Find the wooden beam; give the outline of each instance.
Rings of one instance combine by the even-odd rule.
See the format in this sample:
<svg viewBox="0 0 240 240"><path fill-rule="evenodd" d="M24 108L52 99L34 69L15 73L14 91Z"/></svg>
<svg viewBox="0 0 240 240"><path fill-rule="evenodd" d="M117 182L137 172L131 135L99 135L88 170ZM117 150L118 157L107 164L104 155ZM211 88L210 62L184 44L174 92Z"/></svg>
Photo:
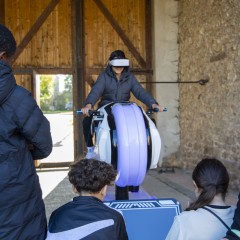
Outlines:
<svg viewBox="0 0 240 240"><path fill-rule="evenodd" d="M146 48L146 62L147 68L152 68L152 11L151 0L145 0L145 30Z"/></svg>
<svg viewBox="0 0 240 240"><path fill-rule="evenodd" d="M0 24L5 24L5 0L0 0Z"/></svg>
<svg viewBox="0 0 240 240"><path fill-rule="evenodd" d="M73 75L73 95L74 109L82 109L83 105L86 96L85 89L85 73L84 68L85 70L84 46L84 15L83 11L84 7L84 0L72 0L72 50L74 74ZM78 157L83 155L85 145L83 136L82 117L75 115L74 118L74 155L75 159Z"/></svg>
<svg viewBox="0 0 240 240"><path fill-rule="evenodd" d="M146 44L145 48L146 56L146 68L152 68L152 8L151 4L152 0L145 0L145 34ZM150 92L151 94L153 93L153 89L151 84L146 84L146 90ZM152 81L152 75L148 75L146 78L147 83Z"/></svg>
<svg viewBox="0 0 240 240"><path fill-rule="evenodd" d="M124 43L128 48L132 54L138 62L142 68L146 68L146 62L127 36L123 30L112 15L102 2L101 0L94 0L95 3L106 18L112 26Z"/></svg>
<svg viewBox="0 0 240 240"><path fill-rule="evenodd" d="M37 32L48 17L60 0L51 0L51 1L33 25L26 35L22 40L18 46L16 50L16 52L13 58L12 63L15 62L15 61L22 52L24 49L32 39L33 37Z"/></svg>
<svg viewBox="0 0 240 240"><path fill-rule="evenodd" d="M35 68L37 67L31 68L27 67L27 68L15 66L14 65L13 70L14 74L17 75L33 74L34 71L37 74L69 74L73 74L73 69L71 68Z"/></svg>

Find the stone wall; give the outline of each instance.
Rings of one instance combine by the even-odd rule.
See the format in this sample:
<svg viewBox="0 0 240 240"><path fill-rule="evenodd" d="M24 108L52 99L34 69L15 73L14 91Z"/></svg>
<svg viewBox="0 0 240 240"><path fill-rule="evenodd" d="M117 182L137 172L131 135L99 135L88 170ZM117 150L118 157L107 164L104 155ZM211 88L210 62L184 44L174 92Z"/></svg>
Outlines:
<svg viewBox="0 0 240 240"><path fill-rule="evenodd" d="M240 98L240 0L179 0L179 81L193 81L205 78L209 78L209 82L205 85L195 84L197 83L180 84L179 120L180 122L180 150L170 160L171 164L186 168L193 168L199 160L205 157L212 157L217 158L223 162L230 172L231 178L231 183L233 188L240 189Z"/></svg>

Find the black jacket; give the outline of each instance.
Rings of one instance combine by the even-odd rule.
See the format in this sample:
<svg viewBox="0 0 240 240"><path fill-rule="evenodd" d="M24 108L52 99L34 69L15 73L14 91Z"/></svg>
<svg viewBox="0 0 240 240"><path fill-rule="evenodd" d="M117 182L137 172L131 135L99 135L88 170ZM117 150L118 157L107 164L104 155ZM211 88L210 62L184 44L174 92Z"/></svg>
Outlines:
<svg viewBox="0 0 240 240"><path fill-rule="evenodd" d="M48 156L51 152L52 148L52 142L49 123L44 116L29 92L25 89L17 85L10 66L4 62L0 60L0 239L13 240L39 240L44 239L46 228L46 224L45 209L38 177L36 173L33 159L41 159ZM33 150L29 151L29 144L33 146Z"/></svg>
<svg viewBox="0 0 240 240"><path fill-rule="evenodd" d="M232 225L231 228L232 229L234 229L240 231L240 194L239 192L237 207L235 211L235 212ZM240 237L238 237L230 231L228 231L227 234L226 238L230 240L239 240L240 238Z"/></svg>
<svg viewBox="0 0 240 240"><path fill-rule="evenodd" d="M71 240L75 239L90 240L127 240L128 238L125 225L123 218L121 214L115 210L110 208L97 198L88 196L81 196L75 197L72 201L62 206L53 212L50 218L49 222L49 226L47 240L51 240L55 239L62 240Z"/></svg>
<svg viewBox="0 0 240 240"><path fill-rule="evenodd" d="M105 71L100 74L96 82L92 88L88 96L85 101L85 105L90 104L94 106L97 101L101 98L100 102L97 107L101 107L106 104L113 102L129 101L130 97L131 91L135 97L139 100L145 104L150 108L152 104L156 103L155 99L146 91L136 79L134 75L130 73L128 68L125 68L121 76L120 80L117 80L115 74L112 70L110 66L108 65Z"/></svg>

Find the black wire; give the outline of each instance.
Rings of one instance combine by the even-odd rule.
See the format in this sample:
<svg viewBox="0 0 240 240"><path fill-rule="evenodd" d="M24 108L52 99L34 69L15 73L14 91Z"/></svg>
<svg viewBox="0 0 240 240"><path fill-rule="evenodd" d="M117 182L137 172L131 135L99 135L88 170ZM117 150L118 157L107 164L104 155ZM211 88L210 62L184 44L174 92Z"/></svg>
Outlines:
<svg viewBox="0 0 240 240"><path fill-rule="evenodd" d="M204 85L210 80L206 79L201 79L197 81L175 81L177 82L169 81L164 81L148 82L140 82L141 84L154 83L162 83L166 84L171 83L177 84L176 83L178 84L185 83L189 84L187 83L197 83L201 85Z"/></svg>

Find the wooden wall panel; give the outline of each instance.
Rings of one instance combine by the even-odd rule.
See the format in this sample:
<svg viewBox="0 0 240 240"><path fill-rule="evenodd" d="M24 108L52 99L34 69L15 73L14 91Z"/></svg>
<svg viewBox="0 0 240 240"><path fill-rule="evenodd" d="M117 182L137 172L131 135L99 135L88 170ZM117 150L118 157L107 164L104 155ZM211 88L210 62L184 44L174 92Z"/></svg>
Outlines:
<svg viewBox="0 0 240 240"><path fill-rule="evenodd" d="M122 49L130 60L132 67L140 67L137 61L132 55L120 37L115 31L107 20L101 12L93 0L87 0L84 2L85 6L84 10L85 30L85 35L86 63L86 67L100 67L105 66L108 58L111 52L117 49ZM101 0L105 5L136 48L142 56L144 59L145 57L145 9L145 0Z"/></svg>
<svg viewBox="0 0 240 240"><path fill-rule="evenodd" d="M30 75L16 75L15 77L17 84L25 88L31 92L32 92L33 87L32 84L32 76Z"/></svg>
<svg viewBox="0 0 240 240"><path fill-rule="evenodd" d="M72 52L71 48L72 44L71 31L71 0L61 0L57 5L38 31L31 41L26 47L15 62L15 65L25 67L25 66L48 67L72 67ZM18 45L50 2L50 0L9 0L5 2L5 23L14 33Z"/></svg>

